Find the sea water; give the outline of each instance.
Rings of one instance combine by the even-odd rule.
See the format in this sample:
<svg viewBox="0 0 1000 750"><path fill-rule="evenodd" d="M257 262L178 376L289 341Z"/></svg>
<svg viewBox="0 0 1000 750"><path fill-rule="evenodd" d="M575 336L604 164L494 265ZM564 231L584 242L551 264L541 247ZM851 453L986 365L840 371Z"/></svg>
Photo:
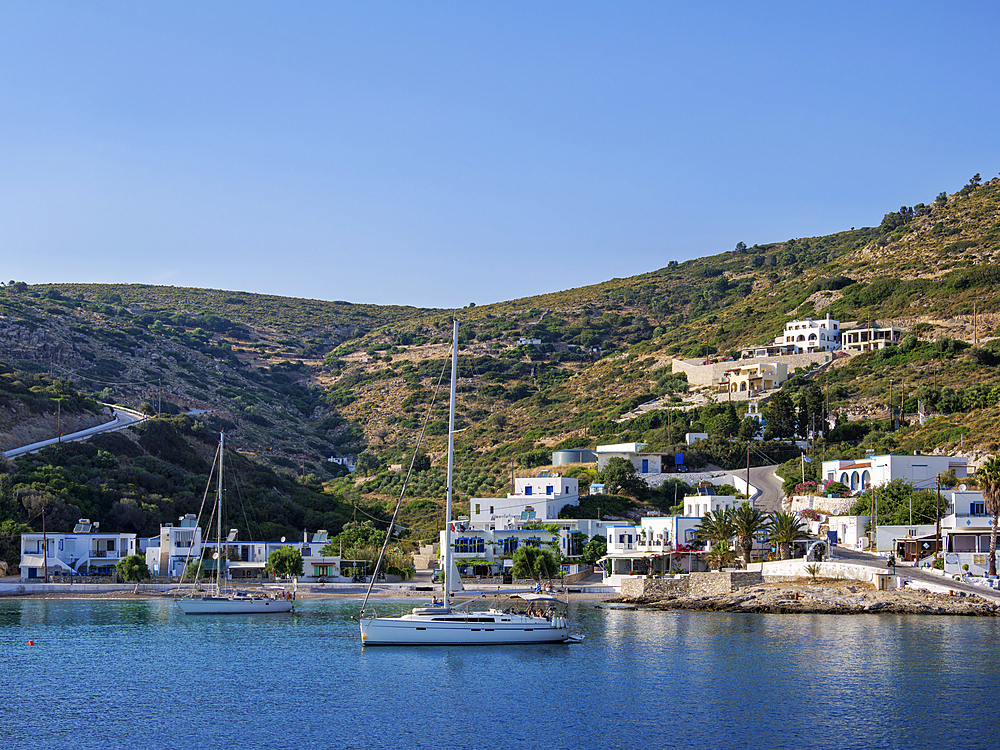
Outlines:
<svg viewBox="0 0 1000 750"><path fill-rule="evenodd" d="M992 618L733 614L600 609L590 601L570 606L571 624L587 637L582 644L484 647L361 647L356 621L357 600L300 601L295 615L186 616L169 600L0 600L0 748L95 748L574 748L988 748L997 746L1000 673L1000 621ZM414 605L414 600L378 601L378 615L397 614Z"/></svg>

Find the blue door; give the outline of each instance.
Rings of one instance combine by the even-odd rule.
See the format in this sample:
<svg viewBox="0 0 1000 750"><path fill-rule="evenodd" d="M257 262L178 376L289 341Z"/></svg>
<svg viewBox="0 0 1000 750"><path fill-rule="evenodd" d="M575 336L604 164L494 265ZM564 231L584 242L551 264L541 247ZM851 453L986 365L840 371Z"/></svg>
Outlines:
<svg viewBox="0 0 1000 750"><path fill-rule="evenodd" d="M648 460L643 458L642 463L642 468L641 473L648 473L649 471L648 464Z"/></svg>

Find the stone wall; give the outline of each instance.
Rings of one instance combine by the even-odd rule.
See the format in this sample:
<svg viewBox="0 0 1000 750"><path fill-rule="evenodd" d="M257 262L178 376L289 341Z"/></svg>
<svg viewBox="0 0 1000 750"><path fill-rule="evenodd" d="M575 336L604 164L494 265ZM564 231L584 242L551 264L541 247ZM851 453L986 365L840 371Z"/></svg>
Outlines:
<svg viewBox="0 0 1000 750"><path fill-rule="evenodd" d="M818 577L851 579L871 583L882 589L885 585L883 579L888 576L887 570L870 566L836 561L824 561L820 563L814 563L799 559L756 563L751 563L750 570L761 574L765 582L777 582L800 578L811 577L806 566L819 565Z"/></svg>
<svg viewBox="0 0 1000 750"><path fill-rule="evenodd" d="M711 596L730 593L739 589L761 584L764 579L760 572L748 570L742 571L726 571L717 572L694 573L689 576L690 580L688 595L693 596Z"/></svg>
<svg viewBox="0 0 1000 750"><path fill-rule="evenodd" d="M856 498L828 498L824 496L807 495L803 496L794 496L784 501L787 510L793 513L806 509L814 509L825 515L847 515Z"/></svg>
<svg viewBox="0 0 1000 750"><path fill-rule="evenodd" d="M586 580L592 576L594 572L594 567L592 566L581 567L581 568L577 573L565 575L562 579L563 584L575 584Z"/></svg>
<svg viewBox="0 0 1000 750"><path fill-rule="evenodd" d="M674 577L662 578L626 578L621 581L621 597L628 600L642 600L652 598L659 598L669 595L686 597L689 583L687 574Z"/></svg>
<svg viewBox="0 0 1000 750"><path fill-rule="evenodd" d="M621 595L623 599L636 601L660 598L667 596L712 596L730 593L739 589L761 584L765 581L759 571L728 571L686 574L663 578L626 578L621 581Z"/></svg>

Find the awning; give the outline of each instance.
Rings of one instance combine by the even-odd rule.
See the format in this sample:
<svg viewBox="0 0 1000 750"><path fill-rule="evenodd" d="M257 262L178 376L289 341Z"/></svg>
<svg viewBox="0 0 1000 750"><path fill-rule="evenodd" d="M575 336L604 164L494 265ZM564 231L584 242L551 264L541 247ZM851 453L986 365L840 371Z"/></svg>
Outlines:
<svg viewBox="0 0 1000 750"><path fill-rule="evenodd" d="M23 555L20 567L33 568L45 568L45 560L43 555ZM51 557L48 560L48 568L60 568L66 570L72 570L67 564L57 558Z"/></svg>
<svg viewBox="0 0 1000 750"><path fill-rule="evenodd" d="M547 594L525 593L518 594L513 594L511 598L518 598L526 601L530 603L536 603L540 602L545 603L561 603L561 600L553 596Z"/></svg>
<svg viewBox="0 0 1000 750"><path fill-rule="evenodd" d="M243 569L253 569L262 570L265 566L265 562L229 562L227 566L230 570Z"/></svg>

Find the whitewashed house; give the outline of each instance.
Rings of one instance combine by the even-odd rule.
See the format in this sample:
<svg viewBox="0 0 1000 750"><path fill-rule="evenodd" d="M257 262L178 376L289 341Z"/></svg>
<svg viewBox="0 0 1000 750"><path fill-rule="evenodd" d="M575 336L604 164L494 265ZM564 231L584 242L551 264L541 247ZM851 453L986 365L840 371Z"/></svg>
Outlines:
<svg viewBox="0 0 1000 750"><path fill-rule="evenodd" d="M135 533L103 532L99 531L99 522L92 522L88 519L80 519L72 532L49 532L44 535L40 532L25 532L21 536L20 580L31 580L44 577L47 563L49 576L92 574L111 575L119 560L137 552L137 539Z"/></svg>
<svg viewBox="0 0 1000 750"><path fill-rule="evenodd" d="M861 492L872 486L878 486L900 478L912 483L916 489L930 489L936 487L936 478L938 474L954 470L958 479L968 477L967 458L915 453L911 455L886 455L872 456L867 459L823 461L821 467L823 480L837 481L845 485L854 492Z"/></svg>
<svg viewBox="0 0 1000 750"><path fill-rule="evenodd" d="M482 529L512 529L521 523L557 521L559 513L565 505L579 505L579 483L577 479L558 476L549 476L544 472L540 477L521 477L514 480L515 492L503 498L471 498L470 503L470 525Z"/></svg>
<svg viewBox="0 0 1000 750"><path fill-rule="evenodd" d="M781 336L775 338L775 345L782 344L788 347L794 347L794 353L807 353L821 351L835 351L841 348L842 342L842 333L840 327L840 322L827 315L825 319L817 320L809 319L787 322Z"/></svg>
<svg viewBox="0 0 1000 750"><path fill-rule="evenodd" d="M179 526L169 523L161 525L159 536L148 540L145 550L145 559L150 573L155 576L180 577L189 561L198 559L202 554L202 532L197 523L197 517L193 514L187 514L179 519Z"/></svg>
<svg viewBox="0 0 1000 750"><path fill-rule="evenodd" d="M606 531L607 553L602 559L604 584L620 588L622 580L631 577L659 576L669 574L672 570L693 571L705 571L704 552L699 545L695 547L695 529L702 519L679 516L643 517L638 525L620 524L609 526Z"/></svg>
<svg viewBox="0 0 1000 750"><path fill-rule="evenodd" d="M653 474L662 473L674 465L675 458L674 454L651 453L643 451L648 445L644 443L626 443L624 444L600 445L596 447L598 466L599 471L604 470L612 457L621 457L632 463L638 474Z"/></svg>
<svg viewBox="0 0 1000 750"><path fill-rule="evenodd" d="M698 495L684 496L684 516L699 519L711 512L724 511L736 507L746 500L727 495Z"/></svg>

